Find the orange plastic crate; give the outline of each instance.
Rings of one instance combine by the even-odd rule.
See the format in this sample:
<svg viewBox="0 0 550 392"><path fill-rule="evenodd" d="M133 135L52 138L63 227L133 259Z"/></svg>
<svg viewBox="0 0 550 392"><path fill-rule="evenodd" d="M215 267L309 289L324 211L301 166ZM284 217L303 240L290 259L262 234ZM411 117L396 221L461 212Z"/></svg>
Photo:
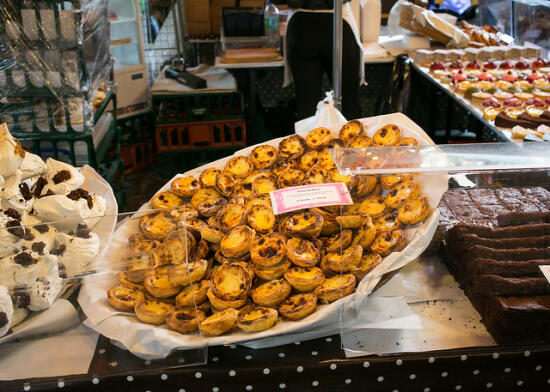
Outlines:
<svg viewBox="0 0 550 392"><path fill-rule="evenodd" d="M120 153L121 159L124 163L124 174L129 174L134 172L151 166L155 164L157 160L157 155L155 147L155 141L152 139L132 145L121 147Z"/></svg>
<svg viewBox="0 0 550 392"><path fill-rule="evenodd" d="M237 146L246 146L246 128L245 121L241 119L234 119L236 120L211 121L188 123L164 124L156 126L156 146L158 152L169 151L177 151L201 148L215 148Z"/></svg>

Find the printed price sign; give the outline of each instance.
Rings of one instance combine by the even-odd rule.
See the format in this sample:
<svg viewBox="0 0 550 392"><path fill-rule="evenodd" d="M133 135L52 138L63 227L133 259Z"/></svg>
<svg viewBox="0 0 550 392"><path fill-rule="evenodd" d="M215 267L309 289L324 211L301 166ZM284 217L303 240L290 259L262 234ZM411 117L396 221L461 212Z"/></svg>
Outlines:
<svg viewBox="0 0 550 392"><path fill-rule="evenodd" d="M549 282L550 284L550 265L542 265L544 266L539 266L539 267L543 273L543 274Z"/></svg>
<svg viewBox="0 0 550 392"><path fill-rule="evenodd" d="M353 204L349 191L345 183L331 183L329 184L315 184L281 189L270 192L270 196L274 213L279 214L297 210L315 207L321 207L335 205L348 205Z"/></svg>

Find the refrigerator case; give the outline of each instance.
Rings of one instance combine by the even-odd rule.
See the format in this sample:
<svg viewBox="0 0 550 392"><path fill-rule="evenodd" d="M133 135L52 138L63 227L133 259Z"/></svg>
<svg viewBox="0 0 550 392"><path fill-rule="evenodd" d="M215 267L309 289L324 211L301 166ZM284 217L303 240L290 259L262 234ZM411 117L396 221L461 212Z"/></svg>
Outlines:
<svg viewBox="0 0 550 392"><path fill-rule="evenodd" d="M123 118L145 112L150 109L147 74L143 47L141 17L138 0L129 1L119 0L110 0L108 13L111 24L111 41L110 45L111 53L114 59L114 76L115 82L118 86L117 97L117 118Z"/></svg>

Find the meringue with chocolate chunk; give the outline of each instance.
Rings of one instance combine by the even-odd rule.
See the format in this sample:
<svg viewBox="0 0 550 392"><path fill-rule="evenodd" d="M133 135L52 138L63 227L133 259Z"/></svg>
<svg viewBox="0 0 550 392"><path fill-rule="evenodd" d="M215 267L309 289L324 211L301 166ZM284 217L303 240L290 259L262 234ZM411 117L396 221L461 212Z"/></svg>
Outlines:
<svg viewBox="0 0 550 392"><path fill-rule="evenodd" d="M24 224L21 222L22 217L20 213L12 209L8 209L6 210L0 210L0 258L2 258L13 254L20 248L23 243L25 234L23 227L20 227Z"/></svg>
<svg viewBox="0 0 550 392"><path fill-rule="evenodd" d="M73 200L64 195L52 195L39 198L35 201L33 206L34 214L37 218L45 222L55 222L55 226L59 228L74 228L81 221L90 217L90 209L88 206L88 201L82 198L75 200Z"/></svg>
<svg viewBox="0 0 550 392"><path fill-rule="evenodd" d="M11 327L13 316L14 310L13 305L9 291L6 286L0 286L0 337L4 336L8 332Z"/></svg>
<svg viewBox="0 0 550 392"><path fill-rule="evenodd" d="M40 254L31 250L24 250L0 260L0 284L13 289L19 288L23 290L28 289L32 286L37 279L47 277L47 278L59 276L58 271L58 264L56 256L49 254L40 255Z"/></svg>
<svg viewBox="0 0 550 392"><path fill-rule="evenodd" d="M49 195L53 194L58 195L66 195L75 190L81 187L85 180L84 176L78 169L67 163L48 158L46 162L47 169L43 176L47 182L40 195Z"/></svg>
<svg viewBox="0 0 550 392"><path fill-rule="evenodd" d="M21 170L16 170L12 175L8 177L4 177L4 183L0 189L0 199L9 199L17 195L20 191L19 186L22 180L21 177Z"/></svg>
<svg viewBox="0 0 550 392"><path fill-rule="evenodd" d="M78 225L75 236L62 233L57 233L55 241L55 247L52 252L57 253L58 261L62 273L67 277L72 277L82 275L88 272L90 264L99 253L101 245L100 240L97 234L89 230L86 225Z"/></svg>
<svg viewBox="0 0 550 392"><path fill-rule="evenodd" d="M27 152L26 152L24 158L20 164L19 169L21 172L21 177L23 180L38 176L43 174L46 170L47 166L44 162L40 156Z"/></svg>
<svg viewBox="0 0 550 392"><path fill-rule="evenodd" d="M5 122L4 124L0 124L0 176L4 177L4 180L14 174L19 167L25 156L25 152L21 146L20 142L11 135Z"/></svg>
<svg viewBox="0 0 550 392"><path fill-rule="evenodd" d="M29 290L30 302L28 309L32 311L38 311L48 309L58 297L62 289L62 279L58 276L51 276L49 277L42 277L35 280Z"/></svg>
<svg viewBox="0 0 550 392"><path fill-rule="evenodd" d="M1 204L3 208L7 209L12 208L20 212L27 212L31 210L34 202L34 196L32 192L30 187L27 182L22 182L17 186L18 190L16 194L9 198L3 199Z"/></svg>

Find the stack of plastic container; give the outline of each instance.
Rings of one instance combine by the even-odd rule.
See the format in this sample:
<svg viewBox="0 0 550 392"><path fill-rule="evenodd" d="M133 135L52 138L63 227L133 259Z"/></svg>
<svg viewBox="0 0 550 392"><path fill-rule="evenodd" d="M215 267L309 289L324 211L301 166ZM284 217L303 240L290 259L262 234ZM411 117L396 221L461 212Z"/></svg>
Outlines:
<svg viewBox="0 0 550 392"><path fill-rule="evenodd" d="M116 118L110 113L105 113L105 109L111 101L116 108L116 98L112 89L112 62L109 49L110 26L107 9L108 0L3 0L0 9L0 122L6 122L14 135L30 150L45 157L50 156L77 165L88 164L114 176L123 163L108 159L107 149L113 140L119 148L119 132L116 125Z"/></svg>

